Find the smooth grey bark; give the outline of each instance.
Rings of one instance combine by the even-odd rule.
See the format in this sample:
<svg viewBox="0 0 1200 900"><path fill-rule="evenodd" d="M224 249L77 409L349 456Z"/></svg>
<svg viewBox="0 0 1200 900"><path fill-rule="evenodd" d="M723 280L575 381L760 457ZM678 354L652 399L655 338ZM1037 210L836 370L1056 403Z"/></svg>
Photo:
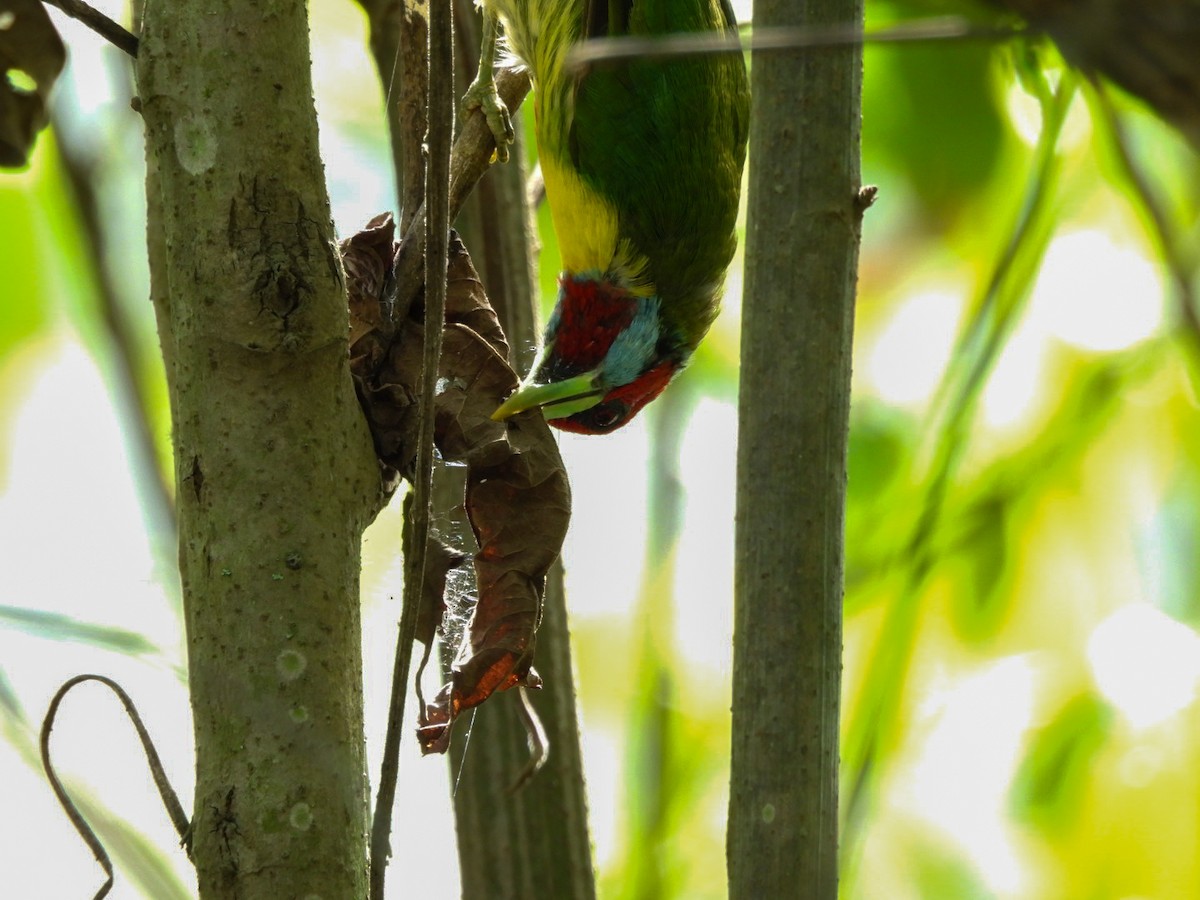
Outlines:
<svg viewBox="0 0 1200 900"><path fill-rule="evenodd" d="M171 393L181 564L198 774L191 836L202 898L363 897L366 893L367 782L364 765L358 584L361 534L378 501L378 467L347 369L347 306L318 150L304 0L172 2L148 0L137 77L146 130L153 292Z"/></svg>
<svg viewBox="0 0 1200 900"><path fill-rule="evenodd" d="M731 790L727 847L730 897L734 900L793 897L833 900L837 895L838 748L845 473L853 313L860 228L859 171L861 53L857 47L755 56L752 69L749 197L739 410ZM863 0L755 0L754 20L757 27L862 26Z"/></svg>

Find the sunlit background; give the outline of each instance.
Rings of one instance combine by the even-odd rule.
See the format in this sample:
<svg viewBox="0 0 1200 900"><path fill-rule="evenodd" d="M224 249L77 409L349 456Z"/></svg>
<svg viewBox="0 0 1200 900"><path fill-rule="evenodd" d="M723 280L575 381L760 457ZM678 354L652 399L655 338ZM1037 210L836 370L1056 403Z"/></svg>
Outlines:
<svg viewBox="0 0 1200 900"><path fill-rule="evenodd" d="M866 219L858 303L848 505L843 729L844 895L857 898L1188 898L1200 896L1200 635L1200 424L1196 398L1200 343L1183 329L1179 296L1151 218L1119 157L1101 105L1062 70L1050 50L974 44L872 47L866 53L863 178L881 191ZM141 122L129 108L127 62L93 35L56 16L72 56L55 98L56 133L45 134L27 171L0 175L0 891L10 897L90 897L100 872L58 808L39 770L35 732L54 690L70 675L92 671L118 678L138 703L186 806L191 806L191 741L177 583L147 448L136 437L137 410L103 324L100 286L60 148L91 168L119 302L135 324L136 365L158 461L169 458L167 410L146 279ZM738 326L742 281L738 259L724 312L694 365L656 406L612 437L562 436L576 507L565 553L595 857L604 898L644 896L648 858L663 897L722 898L730 690ZM85 797L119 866L114 897L190 897L194 883L117 702L99 686L83 686L65 702L53 740L60 769ZM343 236L394 203L380 89L365 49L363 16L350 0L313 2L314 80L335 221ZM448 768L442 758L418 759L411 740L402 767L393 895L457 897ZM401 574L396 503L366 535L363 605L371 772L377 772ZM1173 222L1169 239L1185 247L1198 232L1195 153L1136 106L1117 98L1131 147ZM659 831L644 835L632 810L649 801L645 773L658 766L670 774ZM952 7L915 1L868 4L874 25ZM543 212L541 278L548 297L557 267L555 241ZM653 706L668 741L645 741L640 724ZM112 17L125 18L121 2L98 2Z"/></svg>

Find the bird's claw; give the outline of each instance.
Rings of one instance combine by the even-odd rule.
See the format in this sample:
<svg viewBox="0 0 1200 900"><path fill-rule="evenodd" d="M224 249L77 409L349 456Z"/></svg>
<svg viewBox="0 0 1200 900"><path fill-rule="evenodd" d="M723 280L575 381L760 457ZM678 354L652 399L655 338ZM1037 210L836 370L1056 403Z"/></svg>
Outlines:
<svg viewBox="0 0 1200 900"><path fill-rule="evenodd" d="M508 108L499 95L494 80L489 79L485 81L476 79L465 92L462 101L462 108L465 113L478 108L484 115L495 140L497 161L503 163L509 160L509 145L515 141L515 133Z"/></svg>

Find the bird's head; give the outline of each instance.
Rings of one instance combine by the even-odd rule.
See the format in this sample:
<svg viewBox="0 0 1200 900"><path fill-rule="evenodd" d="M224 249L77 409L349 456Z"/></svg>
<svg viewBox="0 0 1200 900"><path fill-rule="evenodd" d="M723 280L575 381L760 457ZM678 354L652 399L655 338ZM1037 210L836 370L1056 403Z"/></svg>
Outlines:
<svg viewBox="0 0 1200 900"><path fill-rule="evenodd" d="M548 322L542 351L528 380L492 414L498 421L525 410L540 406L550 424L564 430L588 434L603 434L618 429L661 393L685 361L688 352L673 335L664 333L658 297L640 295L621 285L603 278L565 274L560 280L559 300Z"/></svg>

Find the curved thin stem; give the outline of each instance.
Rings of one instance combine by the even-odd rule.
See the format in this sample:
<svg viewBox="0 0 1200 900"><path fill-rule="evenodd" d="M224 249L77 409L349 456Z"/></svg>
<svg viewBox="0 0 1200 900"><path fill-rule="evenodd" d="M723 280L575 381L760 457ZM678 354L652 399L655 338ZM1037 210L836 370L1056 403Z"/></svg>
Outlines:
<svg viewBox="0 0 1200 900"><path fill-rule="evenodd" d="M53 697L43 722L40 737L40 752L44 770L57 799L71 822L106 874L106 880L94 896L98 900L106 896L113 886L114 872L110 857L98 837L79 811L55 771L50 754L50 738L60 704L68 692L77 685L86 681L94 681L104 684L116 693L137 731L154 781L183 846L190 845L190 822L166 774L152 740L131 698L114 680L93 673L74 676L63 684Z"/></svg>

